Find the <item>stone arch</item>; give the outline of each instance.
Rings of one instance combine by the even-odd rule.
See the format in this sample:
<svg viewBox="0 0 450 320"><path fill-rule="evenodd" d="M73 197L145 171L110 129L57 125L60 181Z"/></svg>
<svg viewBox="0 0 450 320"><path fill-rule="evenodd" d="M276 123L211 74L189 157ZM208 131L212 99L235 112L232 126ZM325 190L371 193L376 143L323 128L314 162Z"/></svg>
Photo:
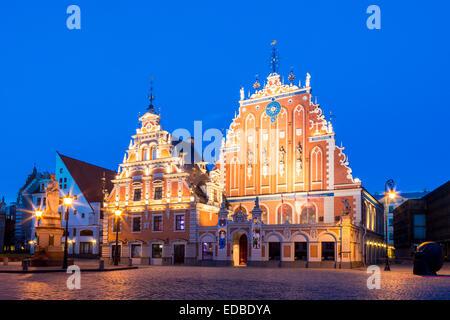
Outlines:
<svg viewBox="0 0 450 320"><path fill-rule="evenodd" d="M199 242L215 242L216 240L215 241L216 236L209 232L208 233L202 234L199 238Z"/></svg>
<svg viewBox="0 0 450 320"><path fill-rule="evenodd" d="M324 245L323 243L334 243L334 250L333 255L334 259L331 259L336 262L337 261L338 245L337 236L330 232L326 231L319 234L318 239L320 245L319 246L319 258L320 256L322 261L324 257L323 249ZM332 260L330 259L325 259L328 260Z"/></svg>
<svg viewBox="0 0 450 320"><path fill-rule="evenodd" d="M265 242L283 242L284 237L279 232L275 231L270 231L265 237Z"/></svg>
<svg viewBox="0 0 450 320"><path fill-rule="evenodd" d="M308 235L305 233L301 231L295 231L291 236L291 240L294 242L303 242L303 241L309 243L310 240ZM298 240L302 240L302 241L298 241Z"/></svg>

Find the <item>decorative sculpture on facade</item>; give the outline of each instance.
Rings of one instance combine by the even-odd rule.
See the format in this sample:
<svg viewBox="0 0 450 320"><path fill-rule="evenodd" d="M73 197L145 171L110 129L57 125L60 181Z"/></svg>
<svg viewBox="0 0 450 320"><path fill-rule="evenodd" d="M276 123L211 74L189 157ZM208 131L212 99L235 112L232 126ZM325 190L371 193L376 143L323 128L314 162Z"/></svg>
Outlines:
<svg viewBox="0 0 450 320"><path fill-rule="evenodd" d="M281 176L284 174L285 164L285 153L286 153L283 146L282 145L279 151L279 172Z"/></svg>
<svg viewBox="0 0 450 320"><path fill-rule="evenodd" d="M302 147L300 141L296 149L296 170L297 174L301 174L300 173L302 169Z"/></svg>

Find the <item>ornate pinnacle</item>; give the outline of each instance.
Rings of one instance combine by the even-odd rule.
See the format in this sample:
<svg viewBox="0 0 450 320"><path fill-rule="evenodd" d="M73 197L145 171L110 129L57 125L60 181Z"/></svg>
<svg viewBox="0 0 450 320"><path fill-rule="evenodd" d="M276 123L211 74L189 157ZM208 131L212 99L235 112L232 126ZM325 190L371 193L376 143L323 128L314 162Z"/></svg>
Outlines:
<svg viewBox="0 0 450 320"><path fill-rule="evenodd" d="M258 74L256 74L255 79L255 83L253 85L254 89L256 90L260 88L261 86L259 82L258 81Z"/></svg>

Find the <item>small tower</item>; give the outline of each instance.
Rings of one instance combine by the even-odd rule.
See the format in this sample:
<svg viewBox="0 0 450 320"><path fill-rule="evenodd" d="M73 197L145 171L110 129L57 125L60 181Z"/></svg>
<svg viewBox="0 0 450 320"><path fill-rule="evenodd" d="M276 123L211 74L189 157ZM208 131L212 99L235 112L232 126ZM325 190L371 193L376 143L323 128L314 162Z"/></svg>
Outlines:
<svg viewBox="0 0 450 320"><path fill-rule="evenodd" d="M263 212L259 205L259 197L257 196L255 200L255 204L253 210L251 211L252 217L252 240L251 244L252 248L252 259L256 258L257 259L259 260L261 256L261 234L262 214Z"/></svg>
<svg viewBox="0 0 450 320"><path fill-rule="evenodd" d="M252 218L252 224L255 225L260 225L262 221L262 214L263 212L259 205L259 197L257 196L255 200L255 205L252 211L251 210Z"/></svg>

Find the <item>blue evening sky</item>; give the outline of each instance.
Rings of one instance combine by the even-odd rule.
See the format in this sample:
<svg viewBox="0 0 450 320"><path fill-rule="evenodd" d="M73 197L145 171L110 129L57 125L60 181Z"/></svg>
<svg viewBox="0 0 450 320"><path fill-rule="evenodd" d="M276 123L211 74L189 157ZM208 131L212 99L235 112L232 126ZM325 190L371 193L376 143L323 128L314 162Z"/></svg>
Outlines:
<svg viewBox="0 0 450 320"><path fill-rule="evenodd" d="M310 72L313 92L327 117L332 111L337 144L343 143L354 177L359 177L370 192L383 191L385 179L394 178L399 190L409 191L435 188L450 179L449 146L450 84L449 1L425 1L300 1L51 1L43 1L1 1L0 6L0 101L1 114L0 135L0 194L12 202L36 162L38 170L54 171L56 151L85 161L116 170L137 124L138 113L146 111L150 73L155 79L156 106L161 107L163 127L170 132L177 128L192 129L194 120L203 120L203 128L227 128L238 106L240 84L249 90L257 73L263 80L270 71L268 64L271 40L277 39L280 58L280 72L286 79L292 65L298 80L304 81L306 72ZM66 26L66 7L76 3L81 9L81 30L69 30ZM381 30L368 30L366 8L373 3L381 7Z"/></svg>

